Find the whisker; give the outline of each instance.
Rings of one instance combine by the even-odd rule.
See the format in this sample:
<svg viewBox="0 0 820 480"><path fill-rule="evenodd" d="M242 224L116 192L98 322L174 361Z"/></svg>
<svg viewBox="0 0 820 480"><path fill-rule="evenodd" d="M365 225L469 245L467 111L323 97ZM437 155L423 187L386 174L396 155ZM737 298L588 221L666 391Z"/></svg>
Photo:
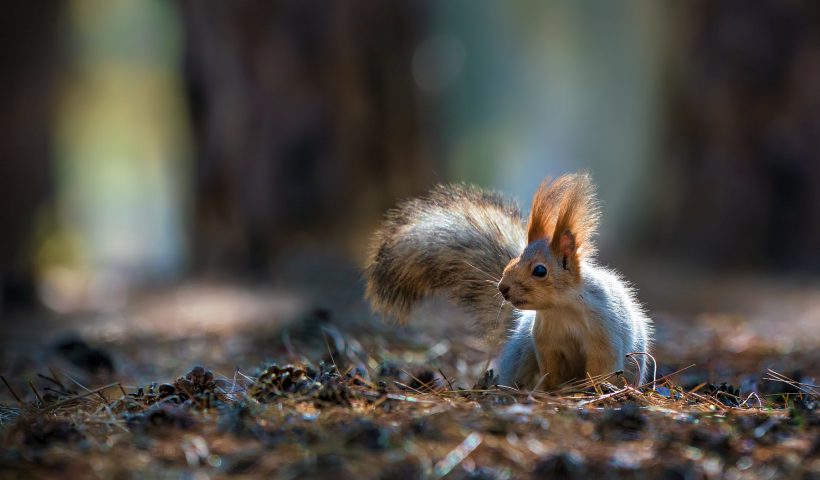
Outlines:
<svg viewBox="0 0 820 480"><path fill-rule="evenodd" d="M498 281L491 280L487 279L476 278L472 279L468 278L463 278L458 281L462 282L483 283L488 283L492 285L497 285Z"/></svg>
<svg viewBox="0 0 820 480"><path fill-rule="evenodd" d="M502 300L499 306L497 317L495 322L494 329L497 329L500 323L500 314L502 310L504 304L506 300L502 298Z"/></svg>
<svg viewBox="0 0 820 480"><path fill-rule="evenodd" d="M497 278L488 272L485 271L479 268L465 260L463 260L464 263L472 268L478 272L484 275L489 279L497 283L500 279Z"/></svg>

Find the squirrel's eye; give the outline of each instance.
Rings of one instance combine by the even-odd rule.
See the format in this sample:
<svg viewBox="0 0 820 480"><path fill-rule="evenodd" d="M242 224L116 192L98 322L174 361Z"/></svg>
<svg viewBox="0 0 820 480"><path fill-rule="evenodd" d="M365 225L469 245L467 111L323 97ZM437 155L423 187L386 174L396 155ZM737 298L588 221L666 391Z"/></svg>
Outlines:
<svg viewBox="0 0 820 480"><path fill-rule="evenodd" d="M545 277L547 274L547 270L545 266L543 265L536 265L533 270L532 275L536 277Z"/></svg>

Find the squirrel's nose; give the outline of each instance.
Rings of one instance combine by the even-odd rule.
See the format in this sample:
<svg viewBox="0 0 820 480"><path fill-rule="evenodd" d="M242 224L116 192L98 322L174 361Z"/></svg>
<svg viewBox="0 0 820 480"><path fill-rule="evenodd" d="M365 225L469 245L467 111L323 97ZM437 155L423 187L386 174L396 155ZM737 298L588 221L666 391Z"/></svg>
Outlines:
<svg viewBox="0 0 820 480"><path fill-rule="evenodd" d="M508 299L509 295L510 286L507 284L499 283L498 288L501 293L505 299Z"/></svg>

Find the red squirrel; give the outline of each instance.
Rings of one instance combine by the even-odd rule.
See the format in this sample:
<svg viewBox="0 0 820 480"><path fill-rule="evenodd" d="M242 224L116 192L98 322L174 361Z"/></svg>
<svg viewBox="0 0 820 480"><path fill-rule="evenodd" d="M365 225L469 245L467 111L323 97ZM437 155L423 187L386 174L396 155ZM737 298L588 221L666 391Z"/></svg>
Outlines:
<svg viewBox="0 0 820 480"><path fill-rule="evenodd" d="M499 384L517 388L554 390L566 382L623 370L631 382L642 383L646 372L646 355L635 355L636 364L624 362L627 353L648 352L653 325L629 285L615 272L594 263L595 248L592 242L599 216L594 188L588 174L572 174L544 181L535 193L526 226L517 206L499 194L464 185L441 185L424 197L408 201L388 213L382 226L375 234L365 270L367 282L366 296L375 311L404 320L420 300L434 291L442 291L473 315L475 328L495 348L503 342L498 358Z"/></svg>

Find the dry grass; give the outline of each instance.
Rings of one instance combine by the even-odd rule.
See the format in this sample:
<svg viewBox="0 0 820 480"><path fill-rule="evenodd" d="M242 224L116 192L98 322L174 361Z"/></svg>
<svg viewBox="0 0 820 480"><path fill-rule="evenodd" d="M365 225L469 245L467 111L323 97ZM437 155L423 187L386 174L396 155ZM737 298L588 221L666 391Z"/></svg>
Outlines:
<svg viewBox="0 0 820 480"><path fill-rule="evenodd" d="M309 478L384 478L406 480L417 478L817 478L820 473L820 390L812 379L820 375L820 348L759 335L743 321L716 318L684 323L660 318L650 383L628 386L617 372L581 380L550 393L495 386L482 345L459 329L457 321L400 328L371 322L363 315L317 311L284 328L252 323L205 332L186 326L177 337L166 335L169 322L136 315L140 334L120 325L121 334L96 337L85 331L90 347L73 346L72 355L93 365L73 364L54 352L53 343L6 345L0 359L0 478L40 477L83 478L177 477L190 474L210 477ZM163 335L150 336L144 332L146 321L164 325ZM424 315L450 321L450 311L431 310ZM105 356L109 356L115 369L108 371ZM209 368L192 369L197 362Z"/></svg>
<svg viewBox="0 0 820 480"><path fill-rule="evenodd" d="M71 475L110 477L141 472L150 476L195 471L218 476L235 474L283 478L471 478L572 477L583 478L767 478L784 475L810 478L820 472L820 421L815 406L819 388L768 370L766 380L781 387L782 395L769 397L701 384L685 389L677 380L693 367L686 367L642 385L626 385L618 372L576 382L551 393L524 391L493 384L490 373L470 387L444 375L444 369L411 362L403 365L369 355L333 328L325 332L337 337L326 342L328 363L270 368L252 375L238 370L225 377L197 368L172 383L127 389L117 382L90 389L56 370L40 376L40 387L31 382L31 399L23 402L23 392L8 390L20 403L0 408L4 440L0 472L10 478L20 475L50 476L56 468ZM416 352L417 357L434 358L438 352Z"/></svg>

